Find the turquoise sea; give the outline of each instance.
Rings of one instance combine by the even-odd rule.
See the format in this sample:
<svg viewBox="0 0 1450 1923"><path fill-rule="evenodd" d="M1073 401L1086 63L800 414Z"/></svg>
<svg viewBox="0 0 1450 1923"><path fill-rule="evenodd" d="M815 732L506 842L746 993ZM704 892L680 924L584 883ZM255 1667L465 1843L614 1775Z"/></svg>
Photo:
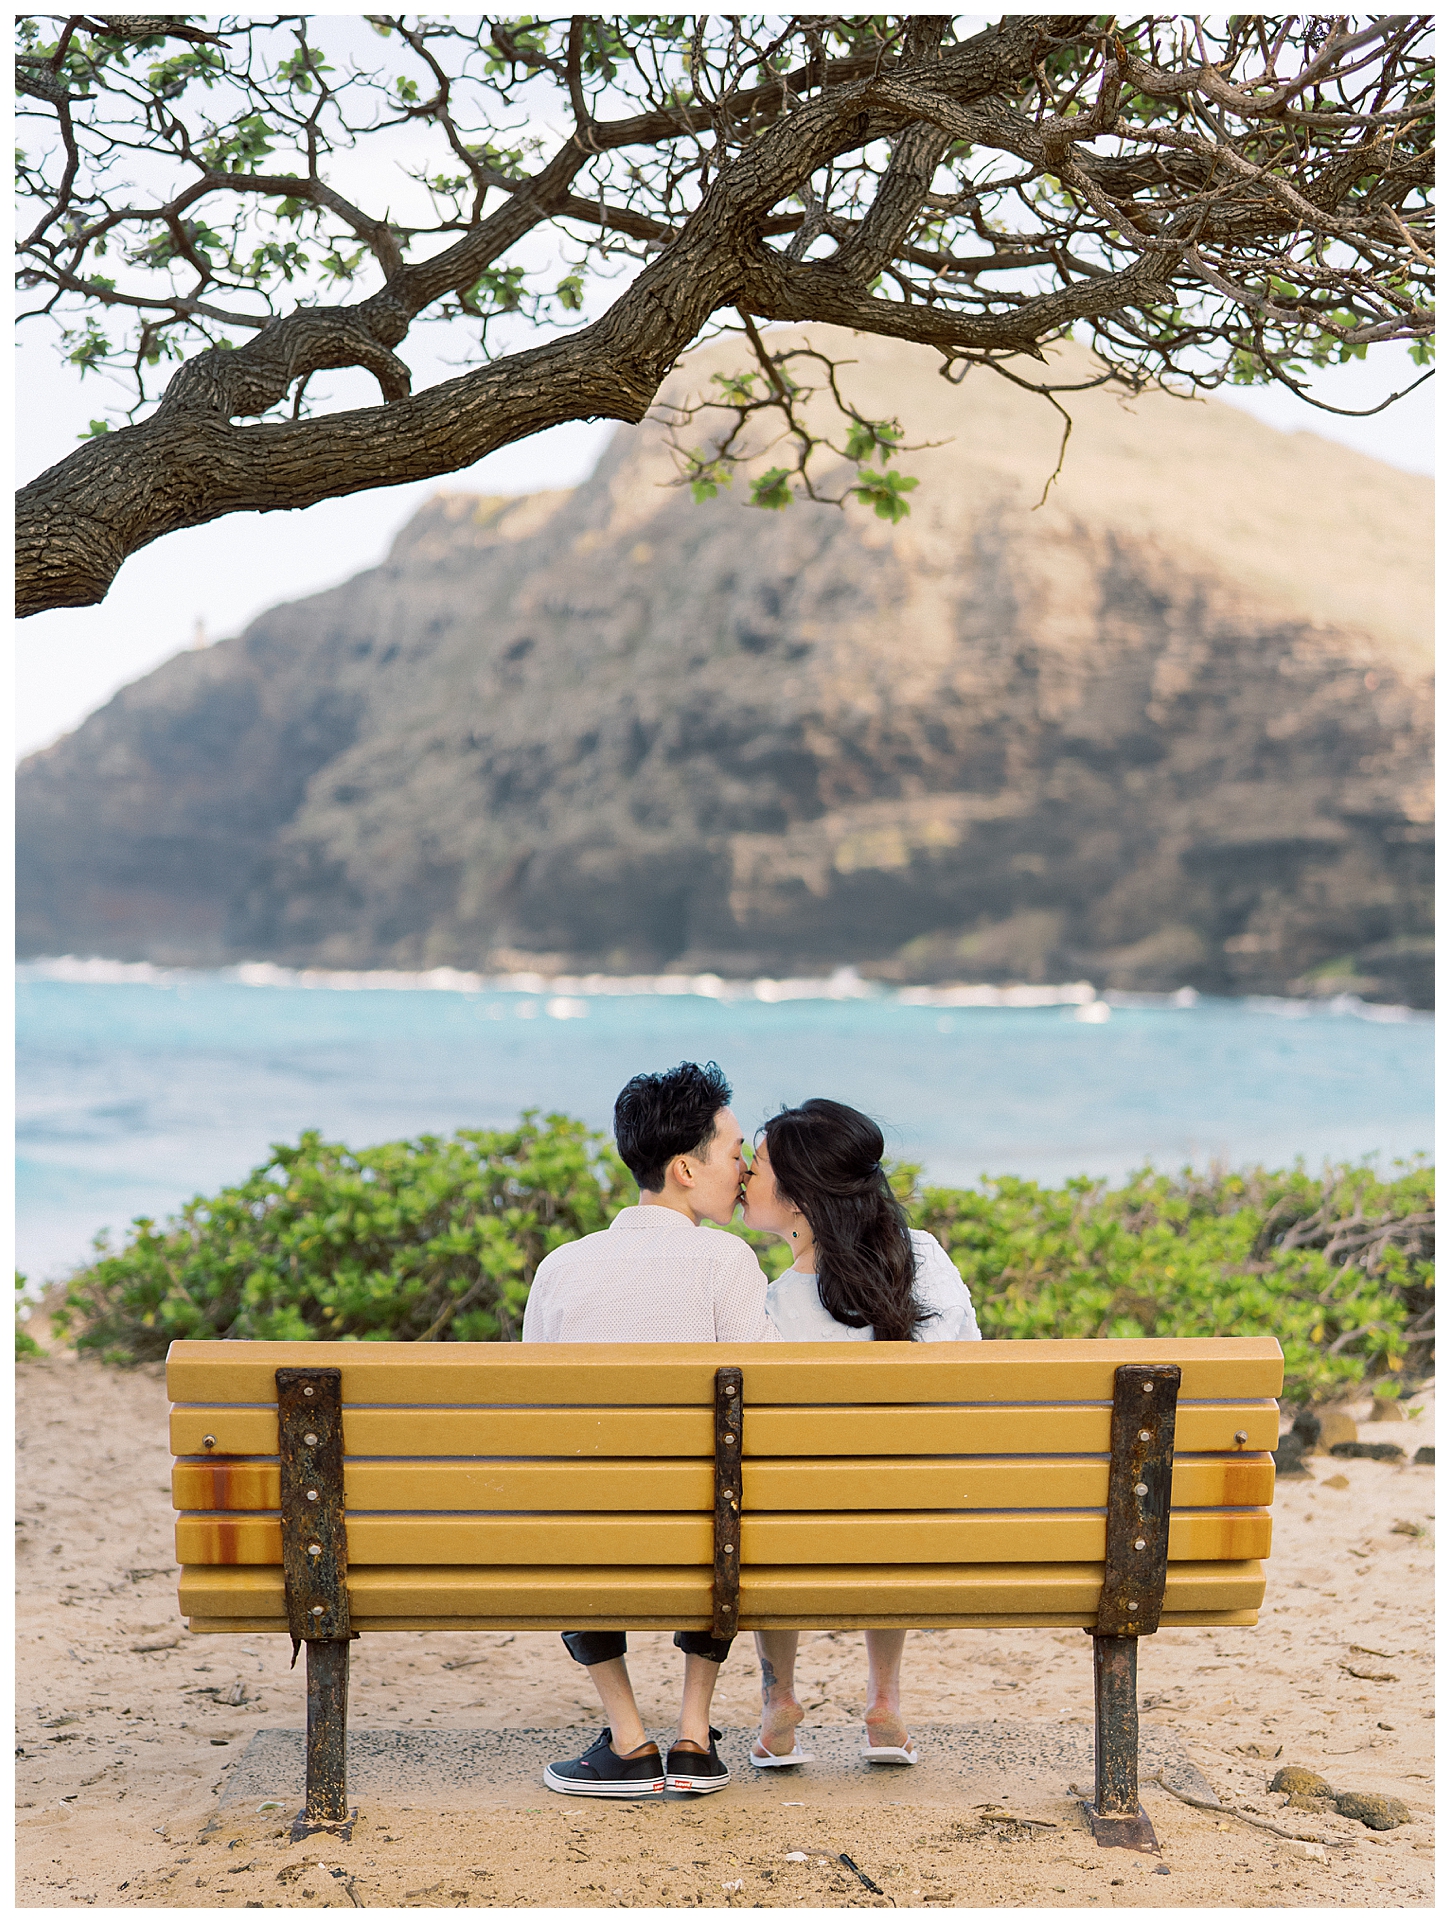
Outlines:
<svg viewBox="0 0 1450 1923"><path fill-rule="evenodd" d="M736 1087L736 1110L749 1130L782 1103L824 1093L863 1107L882 1123L893 1155L921 1163L930 1178L964 1185L998 1172L1056 1181L1081 1172L1116 1179L1149 1160L1161 1167L1375 1158L1382 1164L1432 1149L1432 1018L1339 999L1336 1003L1095 996L1092 989L871 992L846 971L827 982L719 983L712 978L558 982L461 976L296 976L266 965L212 972L58 961L20 967L17 1008L17 1264L37 1284L85 1258L94 1235L239 1178L277 1142L312 1127L357 1146L403 1135L506 1123L527 1107L568 1112L604 1128L617 1090L632 1073L689 1058L718 1058Z"/></svg>

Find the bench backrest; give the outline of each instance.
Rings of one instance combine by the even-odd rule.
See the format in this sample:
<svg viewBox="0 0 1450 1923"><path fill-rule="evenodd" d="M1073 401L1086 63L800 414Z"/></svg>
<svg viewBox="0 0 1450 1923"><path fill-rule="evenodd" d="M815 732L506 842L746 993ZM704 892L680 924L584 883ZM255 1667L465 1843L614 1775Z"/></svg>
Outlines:
<svg viewBox="0 0 1450 1923"><path fill-rule="evenodd" d="M1263 1594L1283 1358L1272 1338L1202 1338L949 1344L581 1345L176 1342L167 1358L182 1608L194 1629L285 1629L276 1399L279 1366L341 1369L349 1597L356 1629L708 1625L713 1555L715 1371L737 1364L744 1377L741 1627L882 1624L1093 1623L1103 1579L1110 1415L1116 1366L1127 1361L1181 1366L1163 1624L1252 1622Z"/></svg>

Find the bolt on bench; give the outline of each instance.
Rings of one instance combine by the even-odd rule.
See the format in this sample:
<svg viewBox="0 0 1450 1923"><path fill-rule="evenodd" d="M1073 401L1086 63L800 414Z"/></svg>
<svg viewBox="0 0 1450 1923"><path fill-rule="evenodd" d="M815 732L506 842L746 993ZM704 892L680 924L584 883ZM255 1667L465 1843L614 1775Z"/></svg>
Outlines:
<svg viewBox="0 0 1450 1923"><path fill-rule="evenodd" d="M345 1820L348 1644L364 1631L795 1628L1077 1626L1093 1635L1097 1777L1088 1816L1100 1843L1157 1849L1137 1794L1136 1640L1162 1626L1253 1625L1264 1594L1283 1356L1272 1337L953 1343L949 1344L567 1345L176 1341L167 1358L180 1607L193 1633L288 1633L307 1648L307 1824Z"/></svg>

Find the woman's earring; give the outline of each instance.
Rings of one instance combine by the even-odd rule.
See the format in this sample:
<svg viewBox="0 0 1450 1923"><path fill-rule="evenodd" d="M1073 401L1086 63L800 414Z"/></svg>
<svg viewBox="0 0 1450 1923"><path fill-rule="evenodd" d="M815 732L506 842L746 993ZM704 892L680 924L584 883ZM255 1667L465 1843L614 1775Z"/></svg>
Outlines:
<svg viewBox="0 0 1450 1923"><path fill-rule="evenodd" d="M791 1235L791 1239L797 1239L797 1232L793 1231L792 1230Z"/></svg>

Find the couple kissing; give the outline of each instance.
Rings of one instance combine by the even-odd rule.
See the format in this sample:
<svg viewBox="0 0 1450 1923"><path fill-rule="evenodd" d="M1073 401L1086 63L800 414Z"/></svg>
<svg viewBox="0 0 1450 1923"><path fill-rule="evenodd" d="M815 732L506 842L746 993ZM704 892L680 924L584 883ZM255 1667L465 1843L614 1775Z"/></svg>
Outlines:
<svg viewBox="0 0 1450 1923"><path fill-rule="evenodd" d="M881 1163L885 1138L870 1118L842 1103L819 1097L783 1109L763 1125L748 1160L728 1081L714 1062L633 1077L615 1102L614 1131L619 1154L640 1187L639 1204L622 1209L608 1228L553 1250L538 1266L526 1307L522 1340L552 1342L940 1341L980 1339L969 1292L937 1239L910 1226ZM548 1765L545 1784L559 1793L599 1797L711 1793L730 1783L708 1715L720 1668L733 1643L701 1631L676 1631L686 1670L675 1738L663 1758L644 1730L628 1674L624 1631L588 1629L563 1633L570 1656L589 1669L608 1724L579 1758ZM763 1722L749 1759L756 1768L794 1767L812 1760L795 1738L803 1714L793 1689L798 1631L755 1631L762 1676ZM900 1714L900 1668L907 1630L867 1630L868 1681L863 1756L872 1763L913 1764L918 1753ZM743 1239L704 1229L729 1224L743 1201L745 1227L780 1236L794 1255L791 1266L772 1283Z"/></svg>

